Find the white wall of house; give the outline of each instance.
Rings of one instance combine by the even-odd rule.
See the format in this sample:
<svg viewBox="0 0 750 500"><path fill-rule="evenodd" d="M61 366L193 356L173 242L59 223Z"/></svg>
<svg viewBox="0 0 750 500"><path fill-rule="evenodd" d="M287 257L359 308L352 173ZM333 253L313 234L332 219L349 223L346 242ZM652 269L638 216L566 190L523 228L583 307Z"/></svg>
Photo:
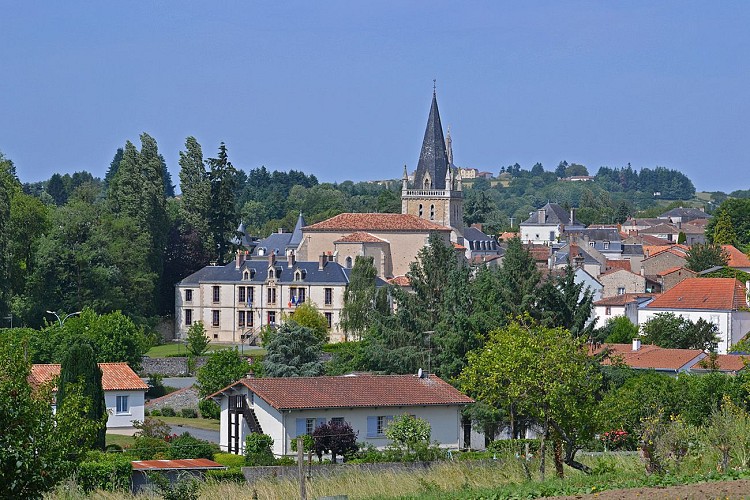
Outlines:
<svg viewBox="0 0 750 500"><path fill-rule="evenodd" d="M117 428L132 427L133 420L144 421L144 416L145 392L141 390L139 391L105 391L105 401L108 413L107 428ZM117 402L118 396L123 397L127 397L127 410L123 412L117 412Z"/></svg>
<svg viewBox="0 0 750 500"><path fill-rule="evenodd" d="M292 454L291 441L297 437L298 419L303 422L310 418L315 420L313 428L323 421L329 421L334 418L342 418L352 426L357 435L357 442L369 443L379 448L385 447L391 442L383 436L368 435L368 417L392 417L408 413L429 422L432 428L431 441L437 441L441 446L458 449L461 443L462 433L460 415L461 406L419 406L364 408L354 408L278 411L257 395L252 398L246 397L250 392L246 387L236 387L237 391L232 393L245 395L250 408L254 410L264 434L270 435L274 441L272 452L277 456ZM228 448L229 422L229 397L221 397L220 436L220 446L225 452ZM241 453L244 448L244 441L251 429L244 423L241 430L240 441Z"/></svg>
<svg viewBox="0 0 750 500"><path fill-rule="evenodd" d="M547 245L559 239L561 232L560 224L540 225L532 225L520 224L520 238L523 243L543 244Z"/></svg>
<svg viewBox="0 0 750 500"><path fill-rule="evenodd" d="M642 324L659 313L671 312L677 315L695 322L699 319L716 324L719 330L719 339L718 350L719 354L726 354L729 348L743 338L750 330L750 311L728 311L706 310L673 310L644 308L639 310L639 324Z"/></svg>
<svg viewBox="0 0 750 500"><path fill-rule="evenodd" d="M609 319L613 318L617 316L621 316L625 315L625 306L594 306L595 327L598 328L603 327Z"/></svg>

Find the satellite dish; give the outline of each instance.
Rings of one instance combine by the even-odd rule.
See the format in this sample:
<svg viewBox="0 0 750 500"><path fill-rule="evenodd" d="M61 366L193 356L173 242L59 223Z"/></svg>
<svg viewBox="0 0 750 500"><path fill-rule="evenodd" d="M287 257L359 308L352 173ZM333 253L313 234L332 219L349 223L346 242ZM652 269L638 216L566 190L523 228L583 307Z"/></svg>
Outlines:
<svg viewBox="0 0 750 500"><path fill-rule="evenodd" d="M417 374L418 378L423 378L423 369L421 368L419 368Z"/></svg>

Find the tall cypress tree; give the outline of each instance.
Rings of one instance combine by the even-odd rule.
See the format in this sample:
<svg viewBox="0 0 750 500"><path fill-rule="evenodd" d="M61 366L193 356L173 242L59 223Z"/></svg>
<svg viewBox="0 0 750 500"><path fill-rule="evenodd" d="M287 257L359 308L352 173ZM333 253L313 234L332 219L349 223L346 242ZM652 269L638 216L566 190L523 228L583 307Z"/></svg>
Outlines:
<svg viewBox="0 0 750 500"><path fill-rule="evenodd" d="M193 136L186 138L185 151L179 152L180 178L180 187L182 195L182 215L188 225L197 232L206 248L211 248L211 236L208 222L211 204L211 182L206 170L201 146Z"/></svg>
<svg viewBox="0 0 750 500"><path fill-rule="evenodd" d="M58 412L63 410L66 398L71 390L71 385L76 384L82 388L83 396L91 400L85 417L94 422L106 424L107 413L102 382L102 372L96 361L93 350L87 343L76 343L69 348L62 361L60 377L57 392L57 402ZM95 436L91 436L94 449L105 449L106 425L100 425Z"/></svg>
<svg viewBox="0 0 750 500"><path fill-rule="evenodd" d="M212 158L208 160L210 167L210 206L209 223L215 246L218 261L221 265L226 262L227 254L231 246L231 241L235 234L237 223L235 208L235 180L237 172L229 160L226 146L222 141L217 158Z"/></svg>
<svg viewBox="0 0 750 500"><path fill-rule="evenodd" d="M13 164L0 153L0 317L5 318L9 312L10 290L10 278L9 274L10 258L9 244L10 228L10 219L11 201L14 189L20 189Z"/></svg>

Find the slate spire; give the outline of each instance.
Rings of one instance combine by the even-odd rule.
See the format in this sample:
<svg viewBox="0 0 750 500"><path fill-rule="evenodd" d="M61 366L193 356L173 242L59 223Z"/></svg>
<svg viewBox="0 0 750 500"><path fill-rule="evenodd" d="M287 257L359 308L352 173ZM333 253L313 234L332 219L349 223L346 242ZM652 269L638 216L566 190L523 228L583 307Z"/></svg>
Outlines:
<svg viewBox="0 0 750 500"><path fill-rule="evenodd" d="M438 108L435 89L433 93L431 106L424 138L419 159L415 177L414 189L446 189L445 179L448 168L448 159L445 141Z"/></svg>

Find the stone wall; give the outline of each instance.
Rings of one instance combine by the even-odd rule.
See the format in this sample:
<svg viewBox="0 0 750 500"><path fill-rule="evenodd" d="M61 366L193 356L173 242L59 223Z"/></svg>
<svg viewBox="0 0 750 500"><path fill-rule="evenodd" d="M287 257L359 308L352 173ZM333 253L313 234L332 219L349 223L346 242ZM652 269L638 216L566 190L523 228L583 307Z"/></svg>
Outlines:
<svg viewBox="0 0 750 500"><path fill-rule="evenodd" d="M156 409L160 410L167 406L179 413L182 408L192 408L197 410L199 401L198 390L194 387L188 387L174 392L147 402L145 406L147 410L151 411Z"/></svg>
<svg viewBox="0 0 750 500"><path fill-rule="evenodd" d="M316 477L329 477L336 474L355 472L369 472L373 473L386 472L410 472L428 469L432 466L433 462L412 462L406 463L386 462L384 463L352 464L314 464L310 467L304 466L304 473ZM298 480L298 465L288 466L242 467L242 471L249 485L263 478L280 478L292 480ZM469 466L502 466L501 461L485 460L461 462Z"/></svg>
<svg viewBox="0 0 750 500"><path fill-rule="evenodd" d="M142 367L139 373L140 376L147 376L150 374L159 374L167 377L182 376L188 375L187 365L188 357L182 357L151 358L144 356L141 363ZM195 371L206 363L207 357L203 356L195 359Z"/></svg>

